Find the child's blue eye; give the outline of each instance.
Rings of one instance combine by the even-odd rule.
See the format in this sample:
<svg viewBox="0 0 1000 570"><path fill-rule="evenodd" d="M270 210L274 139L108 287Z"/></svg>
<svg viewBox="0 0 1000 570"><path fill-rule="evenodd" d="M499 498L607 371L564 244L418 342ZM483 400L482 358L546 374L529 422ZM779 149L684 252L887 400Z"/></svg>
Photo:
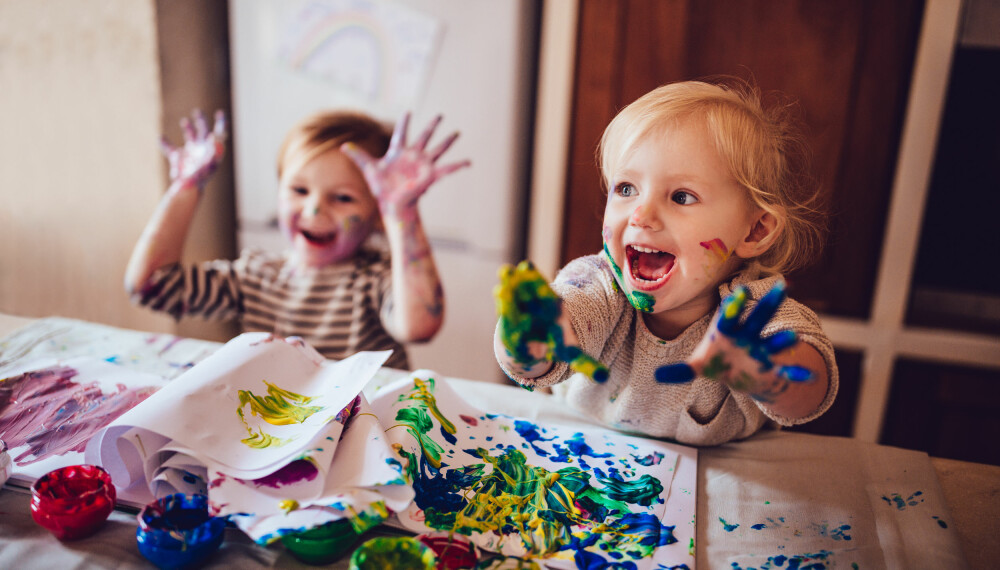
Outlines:
<svg viewBox="0 0 1000 570"><path fill-rule="evenodd" d="M698 202L698 200L694 195L689 192L682 190L676 192L671 195L671 200L678 204L683 205L688 205L693 204Z"/></svg>
<svg viewBox="0 0 1000 570"><path fill-rule="evenodd" d="M294 194L301 195L303 196L308 195L309 192L307 188L299 186L295 186L297 187L292 187L291 190Z"/></svg>
<svg viewBox="0 0 1000 570"><path fill-rule="evenodd" d="M615 186L615 193L623 197L631 197L635 196L637 191L633 185L629 183L620 183Z"/></svg>
<svg viewBox="0 0 1000 570"><path fill-rule="evenodd" d="M346 194L341 194L333 196L333 202L344 203L351 203L355 201L355 199L353 196Z"/></svg>

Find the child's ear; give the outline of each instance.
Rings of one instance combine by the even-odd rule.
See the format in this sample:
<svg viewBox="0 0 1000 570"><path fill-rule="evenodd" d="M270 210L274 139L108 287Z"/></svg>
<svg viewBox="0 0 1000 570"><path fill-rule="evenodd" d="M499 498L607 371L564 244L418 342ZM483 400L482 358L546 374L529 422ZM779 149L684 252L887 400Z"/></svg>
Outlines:
<svg viewBox="0 0 1000 570"><path fill-rule="evenodd" d="M781 223L777 217L767 211L760 211L751 225L747 236L740 242L736 246L734 253L741 258L747 259L756 257L764 253L773 243L781 229Z"/></svg>

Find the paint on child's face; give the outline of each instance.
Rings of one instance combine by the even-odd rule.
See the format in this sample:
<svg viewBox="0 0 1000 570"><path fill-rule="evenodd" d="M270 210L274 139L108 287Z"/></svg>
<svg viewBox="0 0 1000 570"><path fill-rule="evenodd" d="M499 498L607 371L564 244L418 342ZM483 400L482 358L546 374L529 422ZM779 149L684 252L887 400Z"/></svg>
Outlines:
<svg viewBox="0 0 1000 570"><path fill-rule="evenodd" d="M604 217L603 234L605 253L614 270L618 283L635 308L648 314L655 321L668 311L691 322L712 311L718 302L717 285L739 266L739 258L733 255L736 245L749 235L756 212L750 205L745 192L730 174L727 166L716 150L700 118L690 117L648 135L624 159L610 178L611 183Z"/></svg>
<svg viewBox="0 0 1000 570"><path fill-rule="evenodd" d="M315 157L296 171L287 173L281 181L279 192L279 223L283 232L291 242L296 262L309 267L320 267L352 258L377 225L379 218L377 204L360 172L351 160L336 148Z"/></svg>

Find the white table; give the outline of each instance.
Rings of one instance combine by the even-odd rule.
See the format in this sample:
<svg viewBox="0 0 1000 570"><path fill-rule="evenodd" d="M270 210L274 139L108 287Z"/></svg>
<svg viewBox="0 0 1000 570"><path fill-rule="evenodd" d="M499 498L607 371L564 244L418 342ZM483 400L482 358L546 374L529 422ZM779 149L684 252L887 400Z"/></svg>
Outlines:
<svg viewBox="0 0 1000 570"><path fill-rule="evenodd" d="M1000 542L996 539L1000 520L1000 467L949 460L927 458L926 454L847 439L768 430L745 441L699 450L698 468L696 557L700 568L730 568L731 556L753 549L759 554L793 555L800 545L828 544L870 556L872 548L882 548L886 567L917 568L930 559L914 555L929 547L923 535L910 534L908 525L886 524L879 494L919 492L928 499L905 514L925 522L936 516L948 524L930 539L941 541L938 547L957 557L948 567L962 567L964 557L971 568L992 568L1000 558ZM150 567L135 548L135 514L116 510L103 530L83 541L61 543L31 520L26 492L8 487L0 492L0 568L46 567L111 568ZM540 422L579 425L596 425L542 393L531 393L513 386L459 379L447 379L472 405L492 411L525 417ZM237 530L229 528L223 549L211 559L208 567L305 567L278 546L266 548L254 544ZM18 330L37 325L37 321L0 314L0 341ZM865 500L867 494L873 513L837 507ZM845 520L851 540L830 540ZM823 513L822 517L805 525L802 513ZM400 532L384 526L374 531L380 535ZM4 361L4 344L0 342L0 362ZM346 567L345 559L332 567Z"/></svg>

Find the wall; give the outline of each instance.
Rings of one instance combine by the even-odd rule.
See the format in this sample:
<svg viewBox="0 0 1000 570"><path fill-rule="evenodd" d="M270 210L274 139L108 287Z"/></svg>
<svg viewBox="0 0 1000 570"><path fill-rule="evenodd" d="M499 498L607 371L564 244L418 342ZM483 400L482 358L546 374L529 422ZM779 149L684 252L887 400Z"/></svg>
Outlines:
<svg viewBox="0 0 1000 570"><path fill-rule="evenodd" d="M176 125L180 115L166 117L157 20L157 3L152 0L0 0L0 161L0 226L5 230L0 245L0 311L33 318L56 315L145 330L176 331L171 320L131 307L124 293L121 279L132 247L166 185L166 170L157 143L164 122ZM194 235L203 235L214 223L211 204L199 217ZM198 239L207 246L195 248L200 255L221 253L227 244ZM179 10L190 2L171 3L168 11ZM220 334L208 330L199 336L211 337ZM181 38L170 46L189 45Z"/></svg>

